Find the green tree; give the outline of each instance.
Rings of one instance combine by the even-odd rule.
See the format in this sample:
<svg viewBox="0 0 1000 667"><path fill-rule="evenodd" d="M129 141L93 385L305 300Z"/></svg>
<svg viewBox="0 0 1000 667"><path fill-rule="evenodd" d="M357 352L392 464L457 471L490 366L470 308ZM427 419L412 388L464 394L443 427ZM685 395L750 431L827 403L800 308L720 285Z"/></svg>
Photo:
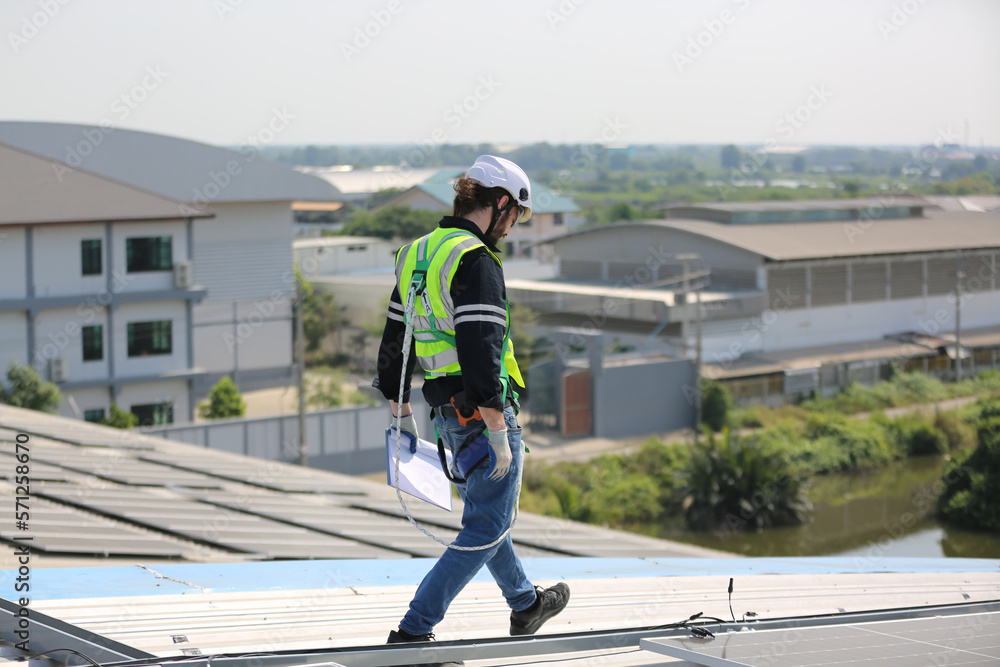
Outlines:
<svg viewBox="0 0 1000 667"><path fill-rule="evenodd" d="M222 377L217 384L213 386L209 393L207 402L199 407L199 414L206 419L218 419L244 416L246 411L246 404L237 386L228 375Z"/></svg>
<svg viewBox="0 0 1000 667"><path fill-rule="evenodd" d="M103 425L121 429L131 429L137 427L139 423L138 417L132 413L120 409L116 403L112 403L110 407L109 415L100 422Z"/></svg>
<svg viewBox="0 0 1000 667"><path fill-rule="evenodd" d="M705 379L702 394L702 422L714 432L720 432L728 423L729 415L733 407L733 401L729 392L721 383Z"/></svg>
<svg viewBox="0 0 1000 667"><path fill-rule="evenodd" d="M413 240L434 230L441 217L439 212L412 209L408 206L395 205L382 208L376 211L360 210L355 212L341 230L341 235L371 236L390 240L394 239Z"/></svg>
<svg viewBox="0 0 1000 667"><path fill-rule="evenodd" d="M35 367L22 365L12 359L9 364L7 374L7 383L9 387L0 386L0 402L18 407L52 413L57 411L62 400L61 392L54 383L43 380Z"/></svg>
<svg viewBox="0 0 1000 667"><path fill-rule="evenodd" d="M319 349L322 339L345 323L342 307L337 306L333 295L328 293L316 292L311 283L304 277L296 265L295 271L303 298L303 306L304 318L303 327L307 351L314 352Z"/></svg>
<svg viewBox="0 0 1000 667"><path fill-rule="evenodd" d="M684 502L686 524L693 530L722 530L736 532L747 530L759 530L765 527L800 524L807 520L812 508L806 496L805 479L793 472L782 453L763 447L754 439L743 440L726 430L720 438L711 433L705 443L692 452L688 467L687 496Z"/></svg>
<svg viewBox="0 0 1000 667"><path fill-rule="evenodd" d="M523 373L527 373L527 368L537 355L536 346L536 338L529 333L529 329L537 325L539 318L539 314L530 308L511 303L510 307L511 327L511 341L517 361Z"/></svg>
<svg viewBox="0 0 1000 667"><path fill-rule="evenodd" d="M862 185L856 180L846 180L841 186L844 196L851 198L858 198Z"/></svg>
<svg viewBox="0 0 1000 667"><path fill-rule="evenodd" d="M721 166L725 169L734 169L739 168L743 153L734 145L730 144L723 147L721 153Z"/></svg>
<svg viewBox="0 0 1000 667"><path fill-rule="evenodd" d="M609 222L625 221L635 219L637 216L635 211L629 203L625 202L618 202L613 204L608 211L607 218Z"/></svg>
<svg viewBox="0 0 1000 667"><path fill-rule="evenodd" d="M937 501L937 510L940 517L949 523L970 529L1000 533L1000 398L993 397L979 400L980 416L976 424L978 446L964 458L953 459L946 465L942 478L943 489Z"/></svg>

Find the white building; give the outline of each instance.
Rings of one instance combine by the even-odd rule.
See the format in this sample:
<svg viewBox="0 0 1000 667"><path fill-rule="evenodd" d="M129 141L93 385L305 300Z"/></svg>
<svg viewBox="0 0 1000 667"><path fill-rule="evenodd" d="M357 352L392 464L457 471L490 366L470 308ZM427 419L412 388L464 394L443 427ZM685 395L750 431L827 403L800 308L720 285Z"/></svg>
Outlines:
<svg viewBox="0 0 1000 667"><path fill-rule="evenodd" d="M0 244L5 276L0 304L3 358L29 362L58 379L67 399L62 412L95 418L113 402L151 421L188 421L196 403L222 375L230 375L243 390L293 382L291 301L295 290L292 262L292 201L329 201L337 198L336 190L325 182L264 160L252 149L233 151L170 137L119 129L65 124L0 122L0 143L7 166L2 171L4 243ZM98 334L92 327L100 325L104 358L83 360L83 338L92 346ZM79 342L68 346L53 370L47 355L73 333Z"/></svg>

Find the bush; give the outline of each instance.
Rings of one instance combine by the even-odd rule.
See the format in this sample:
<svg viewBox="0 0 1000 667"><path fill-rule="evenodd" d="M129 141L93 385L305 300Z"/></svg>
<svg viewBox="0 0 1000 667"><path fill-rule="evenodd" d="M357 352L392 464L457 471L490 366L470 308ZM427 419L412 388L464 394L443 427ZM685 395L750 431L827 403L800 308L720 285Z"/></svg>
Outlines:
<svg viewBox="0 0 1000 667"><path fill-rule="evenodd" d="M974 530L982 530L1000 533L1000 399L992 398L979 401L980 415L976 425L977 447L966 456L948 463L942 477L943 490L937 500L937 513L943 520L958 526Z"/></svg>
<svg viewBox="0 0 1000 667"><path fill-rule="evenodd" d="M8 387L0 385L0 402L8 404L12 406L51 413L56 413L62 401L61 392L54 383L43 380L35 367L22 365L12 360L9 364L7 374Z"/></svg>
<svg viewBox="0 0 1000 667"><path fill-rule="evenodd" d="M809 414L807 410L799 405L785 404L773 408L762 405L754 405L735 409L730 412L730 424L733 429L752 428L767 428L789 420L804 421Z"/></svg>
<svg viewBox="0 0 1000 667"><path fill-rule="evenodd" d="M139 424L138 417L132 413L120 409L116 403L112 403L110 407L109 415L100 422L103 425L121 429L129 429L136 428Z"/></svg>
<svg viewBox="0 0 1000 667"><path fill-rule="evenodd" d="M659 520L667 509L679 505L679 496L683 478L682 470L687 458L686 446L681 444L666 445L652 438L635 454L605 454L585 463L566 462L553 465L529 460L525 467L522 483L521 505L524 510L591 523L622 527L632 524Z"/></svg>
<svg viewBox="0 0 1000 667"><path fill-rule="evenodd" d="M702 422L715 432L719 432L728 425L729 414L733 407L732 397L727 389L720 383L710 380L705 380L702 395Z"/></svg>
<svg viewBox="0 0 1000 667"><path fill-rule="evenodd" d="M706 442L693 452L688 469L687 497L684 502L686 523L693 530L724 530L728 531L759 530L765 527L800 524L807 520L811 506L805 495L804 479L793 473L781 453L767 450L755 440L743 440L727 431L719 438L711 434Z"/></svg>
<svg viewBox="0 0 1000 667"><path fill-rule="evenodd" d="M909 413L894 419L881 419L887 435L894 445L897 451L905 455L924 455L941 454L948 450L949 444L947 435L940 429L936 427L931 417L918 413Z"/></svg>
<svg viewBox="0 0 1000 667"><path fill-rule="evenodd" d="M848 384L837 396L827 399L815 399L804 402L803 406L814 411L831 411L847 415L865 412L870 412L909 404L938 401L947 398L953 394L941 381L921 373L895 373L891 379L869 386L853 383Z"/></svg>
<svg viewBox="0 0 1000 667"><path fill-rule="evenodd" d="M934 426L944 434L950 450L965 449L976 445L976 435L974 427L962 419L958 412L952 410L946 411L935 410Z"/></svg>
<svg viewBox="0 0 1000 667"><path fill-rule="evenodd" d="M656 439L650 439L634 454L622 460L630 474L650 476L658 492L658 503L664 511L680 507L684 482L684 472L690 459L690 451L686 443L665 444Z"/></svg>
<svg viewBox="0 0 1000 667"><path fill-rule="evenodd" d="M223 376L217 384L213 386L209 393L207 402L199 407L199 414L206 419L218 419L245 416L246 405L237 386L229 376Z"/></svg>
<svg viewBox="0 0 1000 667"><path fill-rule="evenodd" d="M804 426L804 435L807 439L820 441L816 445L824 444L837 450L839 455L832 457L840 461L841 467L834 470L818 470L815 472L831 472L837 470L856 470L879 467L886 464L902 455L900 451L891 446L885 437L885 433L877 420L860 421L837 415L814 414L809 417Z"/></svg>

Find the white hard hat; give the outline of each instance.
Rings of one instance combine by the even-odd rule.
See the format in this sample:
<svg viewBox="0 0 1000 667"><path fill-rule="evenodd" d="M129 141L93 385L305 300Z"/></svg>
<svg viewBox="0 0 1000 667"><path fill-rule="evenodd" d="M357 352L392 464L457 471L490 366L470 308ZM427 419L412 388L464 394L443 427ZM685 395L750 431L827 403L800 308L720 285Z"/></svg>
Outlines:
<svg viewBox="0 0 1000 667"><path fill-rule="evenodd" d="M516 203L522 207L524 212L516 222L525 222L530 219L532 212L530 182L525 172L515 163L507 159L489 155L483 155L478 157L473 165L468 171L466 176L471 179L486 187L500 187L507 191Z"/></svg>

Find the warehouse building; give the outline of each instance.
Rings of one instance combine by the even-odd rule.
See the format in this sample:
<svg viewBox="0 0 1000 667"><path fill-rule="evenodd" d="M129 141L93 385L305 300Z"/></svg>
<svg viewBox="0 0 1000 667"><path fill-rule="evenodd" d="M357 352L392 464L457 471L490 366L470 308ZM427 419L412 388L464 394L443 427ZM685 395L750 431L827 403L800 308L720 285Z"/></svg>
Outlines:
<svg viewBox="0 0 1000 667"><path fill-rule="evenodd" d="M997 283L997 263L1000 258L1000 215L996 212L943 211L917 197L886 197L877 199L692 205L667 209L667 219L631 222L586 229L550 239L556 264L556 281L516 281L513 298L543 313L546 322L590 333L597 331L633 341L638 348L654 349L665 345L693 359L700 346L704 375L728 382L740 402L789 400L814 391L830 395L851 380L871 382L887 375L893 364L950 378L1000 366L1000 294Z"/></svg>

